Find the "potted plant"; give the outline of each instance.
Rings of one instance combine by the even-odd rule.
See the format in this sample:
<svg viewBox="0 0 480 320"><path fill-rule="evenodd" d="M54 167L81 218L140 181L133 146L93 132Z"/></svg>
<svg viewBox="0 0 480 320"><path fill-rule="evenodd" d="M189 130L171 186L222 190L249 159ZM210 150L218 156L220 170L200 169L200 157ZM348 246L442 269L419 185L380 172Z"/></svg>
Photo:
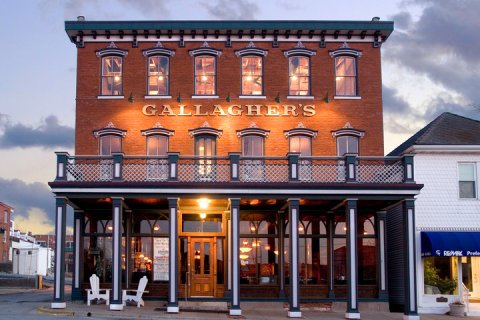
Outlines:
<svg viewBox="0 0 480 320"><path fill-rule="evenodd" d="M463 317L466 315L465 312L465 304L461 301L455 301L449 304L450 310L449 315L459 317Z"/></svg>

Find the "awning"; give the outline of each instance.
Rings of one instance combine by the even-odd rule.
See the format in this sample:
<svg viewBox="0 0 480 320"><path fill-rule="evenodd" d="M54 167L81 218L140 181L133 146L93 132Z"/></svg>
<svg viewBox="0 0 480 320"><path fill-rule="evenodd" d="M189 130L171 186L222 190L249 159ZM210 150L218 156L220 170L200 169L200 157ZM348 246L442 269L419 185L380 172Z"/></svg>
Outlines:
<svg viewBox="0 0 480 320"><path fill-rule="evenodd" d="M480 232L421 232L421 256L451 257L452 256L480 256Z"/></svg>

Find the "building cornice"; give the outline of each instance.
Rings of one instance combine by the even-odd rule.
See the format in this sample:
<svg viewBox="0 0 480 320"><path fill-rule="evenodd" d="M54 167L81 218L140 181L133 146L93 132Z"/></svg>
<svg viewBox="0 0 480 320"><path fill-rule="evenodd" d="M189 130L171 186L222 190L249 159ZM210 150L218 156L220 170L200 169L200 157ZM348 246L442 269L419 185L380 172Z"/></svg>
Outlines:
<svg viewBox="0 0 480 320"><path fill-rule="evenodd" d="M410 154L429 153L438 153L442 152L442 153L446 152L455 153L476 153L480 152L480 145L412 145L401 154L405 154L412 153Z"/></svg>

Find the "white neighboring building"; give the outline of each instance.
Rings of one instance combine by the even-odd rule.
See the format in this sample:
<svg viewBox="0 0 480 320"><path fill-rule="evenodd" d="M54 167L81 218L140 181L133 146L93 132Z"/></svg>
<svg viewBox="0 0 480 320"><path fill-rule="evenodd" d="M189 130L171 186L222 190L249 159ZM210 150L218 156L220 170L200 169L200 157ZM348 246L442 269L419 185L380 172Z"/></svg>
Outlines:
<svg viewBox="0 0 480 320"><path fill-rule="evenodd" d="M11 232L12 246L11 250L12 254L13 270L13 274L32 275L39 275L46 276L51 274L52 263L53 259L53 250L50 248L46 248L41 246L35 242L35 238L29 234L22 233L16 229L15 231Z"/></svg>
<svg viewBox="0 0 480 320"><path fill-rule="evenodd" d="M389 154L391 155L414 154L415 173L415 182L425 185L415 203L416 211L416 241L417 285L419 312L444 313L448 311L449 302L462 300L462 284L470 292L470 299L480 299L480 195L478 182L480 181L480 121L462 117L451 113L444 113L437 118ZM456 287L448 293L448 285Z"/></svg>

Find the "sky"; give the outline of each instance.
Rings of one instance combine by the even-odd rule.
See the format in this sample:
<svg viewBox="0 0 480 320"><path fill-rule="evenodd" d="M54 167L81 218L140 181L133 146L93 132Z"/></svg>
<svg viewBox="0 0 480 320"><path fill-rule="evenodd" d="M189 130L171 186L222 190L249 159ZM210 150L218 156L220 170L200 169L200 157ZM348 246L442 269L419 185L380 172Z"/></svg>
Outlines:
<svg viewBox="0 0 480 320"><path fill-rule="evenodd" d="M326 20L369 20L373 17L394 21L395 31L382 46L382 70L384 113L385 153L390 151L443 112L450 112L480 120L480 18L480 1L476 0L321 0L274 1L270 0L135 0L1 0L0 8L0 200L14 208L15 229L36 234L54 233L55 201L47 183L55 178L56 151L66 151L73 155L75 107L76 48L69 40L64 29L64 20L75 20L81 14L87 20Z"/></svg>

